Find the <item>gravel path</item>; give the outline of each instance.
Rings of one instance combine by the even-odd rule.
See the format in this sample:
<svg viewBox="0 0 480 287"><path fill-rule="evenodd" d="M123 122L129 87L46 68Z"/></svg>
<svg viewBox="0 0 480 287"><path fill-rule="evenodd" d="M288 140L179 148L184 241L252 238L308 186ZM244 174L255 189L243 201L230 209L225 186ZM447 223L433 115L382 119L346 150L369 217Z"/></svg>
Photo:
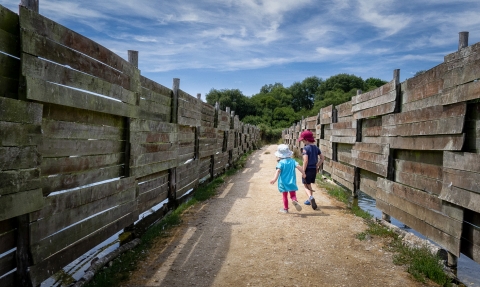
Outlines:
<svg viewBox="0 0 480 287"><path fill-rule="evenodd" d="M384 241L380 238L360 241L354 236L367 228L363 220L347 212L344 205L331 198L316 186L314 195L320 210L315 210L302 204L303 210L298 213L291 205L290 214L281 214L277 211L282 208L282 200L276 186L268 184L274 173L276 162L275 153L277 145L271 145L256 151L251 155L244 169L233 176L218 190L217 196L188 210L181 226L172 230L170 238L160 240L150 252L146 261L140 263L139 269L124 286L311 286L430 286L415 281L403 268L392 264L392 254L383 249ZM301 184L301 177L297 171L299 190L297 194L300 203L308 198Z"/></svg>

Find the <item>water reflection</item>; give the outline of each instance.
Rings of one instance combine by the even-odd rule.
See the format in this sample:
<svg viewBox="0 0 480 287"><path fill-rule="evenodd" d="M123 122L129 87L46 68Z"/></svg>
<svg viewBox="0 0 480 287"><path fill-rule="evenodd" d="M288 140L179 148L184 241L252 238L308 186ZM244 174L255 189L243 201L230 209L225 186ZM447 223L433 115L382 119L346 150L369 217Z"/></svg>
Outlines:
<svg viewBox="0 0 480 287"><path fill-rule="evenodd" d="M462 254L458 259L457 276L460 280L463 283L467 286L471 286L480 287L480 264L479 264ZM356 205L362 209L362 210L367 211L377 218L383 217L381 211L376 208L376 203L375 199L366 194L360 191L357 198L352 200L352 205ZM414 234L418 237L424 239L429 239L424 236L413 229L410 228L403 223L399 221L392 217L391 219L391 223L396 226L404 230ZM429 240L430 242L435 243Z"/></svg>

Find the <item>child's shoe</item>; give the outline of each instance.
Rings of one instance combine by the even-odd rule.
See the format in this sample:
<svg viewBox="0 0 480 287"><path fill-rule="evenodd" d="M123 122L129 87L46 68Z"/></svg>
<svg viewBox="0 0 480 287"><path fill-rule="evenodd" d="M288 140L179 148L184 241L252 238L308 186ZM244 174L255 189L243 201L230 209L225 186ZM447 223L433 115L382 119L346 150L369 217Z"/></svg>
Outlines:
<svg viewBox="0 0 480 287"><path fill-rule="evenodd" d="M279 210L279 213L286 214L288 213L288 210L287 209L283 209L283 208Z"/></svg>
<svg viewBox="0 0 480 287"><path fill-rule="evenodd" d="M314 198L312 197L310 197L310 201L312 206L312 209L315 210L317 209L317 205Z"/></svg>
<svg viewBox="0 0 480 287"><path fill-rule="evenodd" d="M301 211L302 209L302 208L298 202L296 201L292 201L292 203L296 209L297 211Z"/></svg>
<svg viewBox="0 0 480 287"><path fill-rule="evenodd" d="M306 205L311 205L310 201L308 200L307 200L303 203Z"/></svg>

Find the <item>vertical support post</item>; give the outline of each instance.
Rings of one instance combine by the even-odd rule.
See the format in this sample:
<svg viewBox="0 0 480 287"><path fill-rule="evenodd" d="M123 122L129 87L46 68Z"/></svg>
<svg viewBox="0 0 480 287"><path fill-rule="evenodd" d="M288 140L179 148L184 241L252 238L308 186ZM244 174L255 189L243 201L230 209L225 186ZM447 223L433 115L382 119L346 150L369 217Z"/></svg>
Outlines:
<svg viewBox="0 0 480 287"><path fill-rule="evenodd" d="M459 32L459 40L458 49L459 51L464 48L467 47L468 47L468 42L469 32L467 31L462 31L464 32Z"/></svg>
<svg viewBox="0 0 480 287"><path fill-rule="evenodd" d="M356 142L361 142L362 140L362 127L363 119L359 119L357 120L356 121ZM363 91L358 89L356 93L357 96L361 95Z"/></svg>
<svg viewBox="0 0 480 287"><path fill-rule="evenodd" d="M353 198L357 198L358 196L358 191L360 188L360 168L358 167L354 167L354 191L353 189L352 194Z"/></svg>
<svg viewBox="0 0 480 287"><path fill-rule="evenodd" d="M214 124L214 128L217 128L218 126L218 120L219 110L219 106L220 106L218 102L216 102L215 105L215 109Z"/></svg>
<svg viewBox="0 0 480 287"><path fill-rule="evenodd" d="M137 68L138 68L139 55L138 51L132 50L128 50L128 62L133 65Z"/></svg>
<svg viewBox="0 0 480 287"><path fill-rule="evenodd" d="M458 257L453 254L452 253L447 251L447 266L449 267L453 267L453 268L457 267L458 263Z"/></svg>
<svg viewBox="0 0 480 287"><path fill-rule="evenodd" d="M332 123L337 123L338 121L338 110L334 107L332 110Z"/></svg>
<svg viewBox="0 0 480 287"><path fill-rule="evenodd" d="M25 7L30 10L35 11L33 12L39 13L39 0L21 0L20 5Z"/></svg>
<svg viewBox="0 0 480 287"><path fill-rule="evenodd" d="M382 220L383 220L387 222L391 223L391 219L390 215L386 214L387 213L382 212Z"/></svg>
<svg viewBox="0 0 480 287"><path fill-rule="evenodd" d="M401 105L402 101L401 97L402 97L401 91L400 76L400 69L394 69L393 76L394 86L396 93L395 106L394 113L399 113L401 110Z"/></svg>
<svg viewBox="0 0 480 287"><path fill-rule="evenodd" d="M200 126L196 126L195 128L195 132L194 145L195 145L194 150L194 159L200 159L199 153L200 149L199 142Z"/></svg>
<svg viewBox="0 0 480 287"><path fill-rule="evenodd" d="M32 262L30 253L29 248L30 243L29 228L29 214L24 214L17 217L17 239L16 262L16 286L27 287L31 287L33 286L28 270Z"/></svg>
<svg viewBox="0 0 480 287"><path fill-rule="evenodd" d="M201 93L197 93L197 99L200 100L201 100Z"/></svg>
<svg viewBox="0 0 480 287"><path fill-rule="evenodd" d="M177 204L176 199L176 166L168 170L169 185L168 196L168 209L172 209L176 208ZM172 102L171 119L171 123L176 124L178 123L178 94L180 87L180 78L173 78L172 97ZM172 144L176 144L176 142Z"/></svg>

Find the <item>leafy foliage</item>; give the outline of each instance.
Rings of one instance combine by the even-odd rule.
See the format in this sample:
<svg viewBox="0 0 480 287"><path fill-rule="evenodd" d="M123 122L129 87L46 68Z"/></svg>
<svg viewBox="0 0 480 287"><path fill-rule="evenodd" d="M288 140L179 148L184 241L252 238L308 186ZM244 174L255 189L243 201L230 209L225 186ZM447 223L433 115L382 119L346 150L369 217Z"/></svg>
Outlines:
<svg viewBox="0 0 480 287"><path fill-rule="evenodd" d="M281 83L267 84L261 87L260 92L250 97L245 96L240 90L236 89L211 90L206 96L207 103L214 105L217 101L223 111L228 106L237 114L242 122L259 126L261 130L262 139L267 142L276 142L281 135L281 130L287 128L304 117L316 116L321 108L331 105L337 105L348 101L357 94L357 90L368 91L383 85L387 82L377 78L369 78L365 81L361 78L354 75L344 74L339 74L324 80L315 76L305 78L302 82L294 82L290 87L286 87Z"/></svg>

